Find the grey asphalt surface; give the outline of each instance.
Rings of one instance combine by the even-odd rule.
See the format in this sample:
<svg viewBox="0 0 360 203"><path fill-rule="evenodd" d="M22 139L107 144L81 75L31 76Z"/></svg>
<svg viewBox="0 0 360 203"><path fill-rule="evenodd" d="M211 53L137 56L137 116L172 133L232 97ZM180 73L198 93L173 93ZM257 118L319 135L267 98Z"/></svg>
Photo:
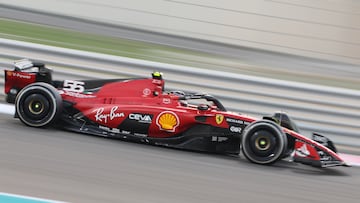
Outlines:
<svg viewBox="0 0 360 203"><path fill-rule="evenodd" d="M272 166L262 166L249 163L243 158L220 155L183 151L86 135L53 129L41 129L26 127L10 115L0 114L0 191L19 194L72 202L173 202L303 202L358 202L360 183L360 167L340 167L324 169L319 169L299 164L282 161Z"/></svg>

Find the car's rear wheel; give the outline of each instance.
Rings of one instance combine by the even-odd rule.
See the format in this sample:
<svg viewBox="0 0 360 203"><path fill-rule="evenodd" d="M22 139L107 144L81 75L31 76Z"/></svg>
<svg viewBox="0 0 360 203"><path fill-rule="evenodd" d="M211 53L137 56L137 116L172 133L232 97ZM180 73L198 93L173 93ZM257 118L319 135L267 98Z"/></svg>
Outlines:
<svg viewBox="0 0 360 203"><path fill-rule="evenodd" d="M47 126L55 122L61 112L62 108L62 101L61 97L57 91L54 87L50 85L45 83L40 82L31 84L22 89L17 96L15 102L16 112L20 120L25 124L32 127L42 127Z"/></svg>
<svg viewBox="0 0 360 203"><path fill-rule="evenodd" d="M250 161L254 163L261 164L271 164L282 158L286 150L287 146L287 139L286 135L282 132L281 128L275 123L271 121L266 120L262 120L252 123L246 127L242 136L242 151L245 157Z"/></svg>

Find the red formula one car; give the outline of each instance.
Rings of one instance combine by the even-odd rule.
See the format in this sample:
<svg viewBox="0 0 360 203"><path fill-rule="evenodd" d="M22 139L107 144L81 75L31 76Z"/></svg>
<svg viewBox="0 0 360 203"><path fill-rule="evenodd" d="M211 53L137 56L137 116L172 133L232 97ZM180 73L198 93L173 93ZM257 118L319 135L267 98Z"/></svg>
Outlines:
<svg viewBox="0 0 360 203"><path fill-rule="evenodd" d="M316 134L310 139L300 134L295 124L286 113L278 113L258 119L232 112L228 112L218 99L208 94L187 93L180 91L165 91L164 86L164 81L161 74L157 72L153 73L151 78L99 80L70 80L58 81L52 80L50 69L46 68L44 64L26 60L16 61L14 70L5 70L5 91L8 103L15 103L16 109L15 117L19 118L24 124L33 127L43 127L53 125L72 131L96 135L137 141L151 144L183 149L239 155L240 150L249 161L259 164L271 164L290 155L294 161L318 167L327 167L347 164L337 154L333 143L326 137Z"/></svg>

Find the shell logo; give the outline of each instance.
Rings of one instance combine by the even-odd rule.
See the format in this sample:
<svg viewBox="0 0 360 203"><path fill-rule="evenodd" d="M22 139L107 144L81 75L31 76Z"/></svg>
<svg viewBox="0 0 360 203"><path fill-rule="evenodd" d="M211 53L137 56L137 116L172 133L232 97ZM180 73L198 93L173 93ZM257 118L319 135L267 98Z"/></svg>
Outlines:
<svg viewBox="0 0 360 203"><path fill-rule="evenodd" d="M161 113L157 116L156 123L159 127L161 131L162 130L170 132L174 132L176 128L177 127L178 127L180 123L179 120L178 116L173 112L169 111L165 111Z"/></svg>

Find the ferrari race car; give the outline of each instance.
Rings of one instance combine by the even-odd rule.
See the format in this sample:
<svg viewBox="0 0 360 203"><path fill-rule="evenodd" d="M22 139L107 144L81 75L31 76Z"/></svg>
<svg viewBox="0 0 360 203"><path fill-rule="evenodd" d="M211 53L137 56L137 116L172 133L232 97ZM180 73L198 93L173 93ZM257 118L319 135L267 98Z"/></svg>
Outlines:
<svg viewBox="0 0 360 203"><path fill-rule="evenodd" d="M232 112L227 111L220 101L212 95L177 91L165 91L161 72L153 72L151 78L82 80L66 80L62 81L52 80L52 71L43 64L26 60L22 60L15 62L14 70L5 70L5 84L6 102L15 104L15 117L27 126L36 127L56 126L71 131L101 136L110 137L181 149L239 155L241 151L249 161L259 164L271 164L283 158L290 157L293 161L318 167L325 167L342 165L347 166L343 159L336 154L336 148L330 140L322 135L316 134L310 139L300 134L296 125L288 115L281 112L258 119Z"/></svg>

